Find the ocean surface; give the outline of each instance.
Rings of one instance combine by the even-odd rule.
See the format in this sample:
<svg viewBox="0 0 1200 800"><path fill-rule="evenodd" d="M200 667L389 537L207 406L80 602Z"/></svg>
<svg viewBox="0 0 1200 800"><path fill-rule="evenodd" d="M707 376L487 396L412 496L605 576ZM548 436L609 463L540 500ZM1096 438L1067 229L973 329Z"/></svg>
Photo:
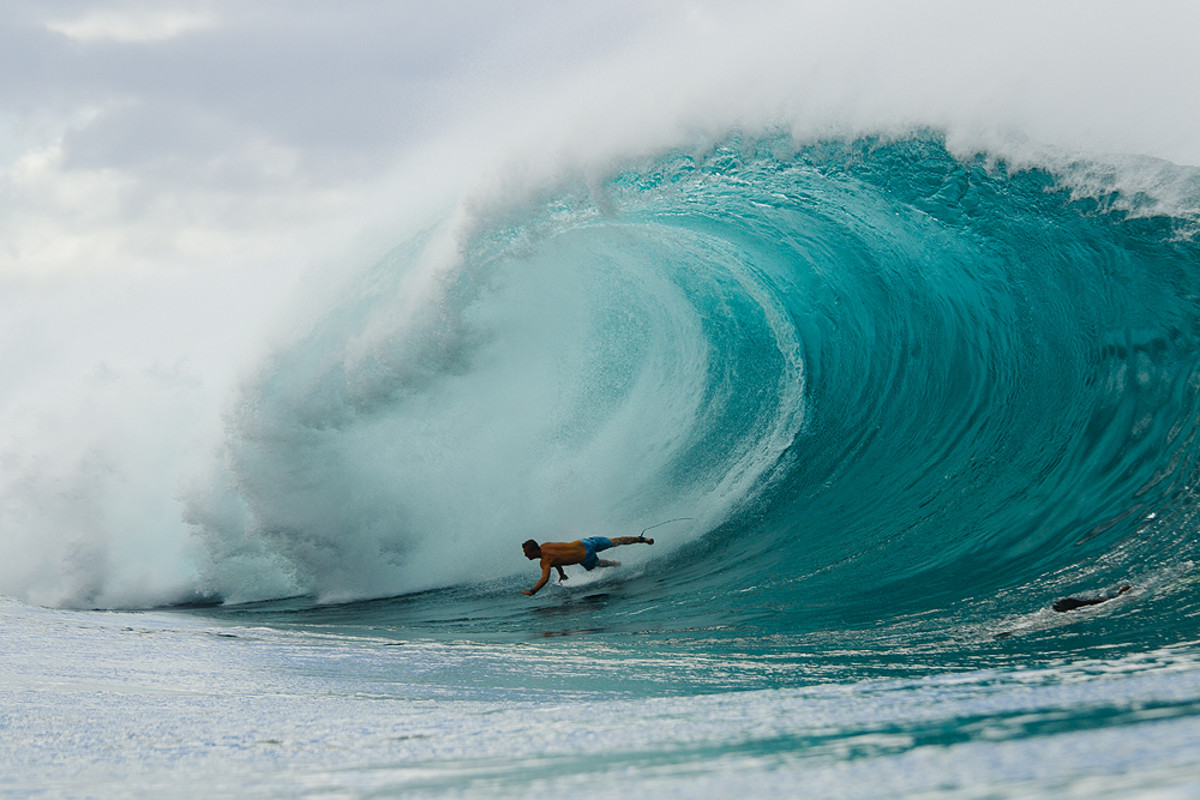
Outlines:
<svg viewBox="0 0 1200 800"><path fill-rule="evenodd" d="M536 195L434 223L377 261L349 271L255 367L226 403L218 458L191 473L178 497L186 578L147 602L128 553L76 543L57 568L0 589L0 795L15 797L525 797L547 793L583 797L1200 797L1200 573L1196 570L1200 440L1200 171L1163 162L1011 164L993 154L952 152L936 131L801 141L785 134L740 135L616 163L603 180L563 178ZM524 597L539 575L519 543L644 533L656 541L611 550L621 568L583 572ZM1175 189L1175 202L1122 188L1121 169L1136 169ZM1119 597L1063 614L1050 608L1062 596L1111 596Z"/></svg>

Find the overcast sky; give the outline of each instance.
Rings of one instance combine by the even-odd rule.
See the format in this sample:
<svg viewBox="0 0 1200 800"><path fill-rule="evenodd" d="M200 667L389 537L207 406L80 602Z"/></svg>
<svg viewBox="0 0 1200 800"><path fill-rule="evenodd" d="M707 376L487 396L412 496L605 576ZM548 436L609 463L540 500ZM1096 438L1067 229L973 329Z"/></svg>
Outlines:
<svg viewBox="0 0 1200 800"><path fill-rule="evenodd" d="M531 0L512 2L360 2L332 4L299 0L151 2L28 2L3 0L0 29L0 273L30 275L121 268L161 268L163 259L195 259L197 249L227 257L239 247L271 251L258 237L238 232L250 226L274 236L353 206L348 197L392 166L402 153L454 127L463 116L616 47L655 12L651 3L569 4Z"/></svg>
<svg viewBox="0 0 1200 800"><path fill-rule="evenodd" d="M95 272L182 270L298 260L437 192L408 162L434 156L463 162L482 134L498 140L563 125L572 114L585 139L658 138L665 142L700 122L760 121L787 108L819 130L831 120L904 122L1024 133L1058 144L1091 141L1103 149L1136 149L1190 163L1200 162L1197 38L1200 7L1185 0L1122 4L1109 2L1007 3L725 0L602 0L496 0L312 2L308 0L0 0L0 280L42 281Z"/></svg>

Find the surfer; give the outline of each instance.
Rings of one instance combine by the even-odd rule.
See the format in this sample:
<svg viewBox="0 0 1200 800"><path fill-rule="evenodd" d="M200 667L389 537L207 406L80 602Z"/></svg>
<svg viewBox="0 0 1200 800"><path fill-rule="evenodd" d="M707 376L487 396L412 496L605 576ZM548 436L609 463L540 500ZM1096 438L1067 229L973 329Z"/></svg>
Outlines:
<svg viewBox="0 0 1200 800"><path fill-rule="evenodd" d="M1066 597L1059 600L1053 604L1052 609L1057 612L1067 612L1082 607L1100 604L1115 598L1132 589L1131 585L1122 585L1115 594L1110 595L1087 597Z"/></svg>
<svg viewBox="0 0 1200 800"><path fill-rule="evenodd" d="M653 544L654 540L643 535L608 538L604 537L590 537L570 542L546 542L539 545L536 541L531 539L524 542L522 546L525 556L531 560L540 560L542 569L541 578L531 590L522 590L522 594L533 596L549 581L552 568L557 569L560 582L568 579L562 567L568 565L579 564L589 571L597 567L606 567L619 566L621 562L599 559L597 553L615 546L639 543Z"/></svg>

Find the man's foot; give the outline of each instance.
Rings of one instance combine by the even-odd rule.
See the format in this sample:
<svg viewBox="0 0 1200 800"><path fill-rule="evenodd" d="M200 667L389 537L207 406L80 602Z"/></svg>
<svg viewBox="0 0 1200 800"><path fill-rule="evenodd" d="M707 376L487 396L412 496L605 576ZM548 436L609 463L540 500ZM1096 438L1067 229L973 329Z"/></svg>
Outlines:
<svg viewBox="0 0 1200 800"><path fill-rule="evenodd" d="M644 543L651 545L655 544L654 543L654 539L653 538L643 537Z"/></svg>

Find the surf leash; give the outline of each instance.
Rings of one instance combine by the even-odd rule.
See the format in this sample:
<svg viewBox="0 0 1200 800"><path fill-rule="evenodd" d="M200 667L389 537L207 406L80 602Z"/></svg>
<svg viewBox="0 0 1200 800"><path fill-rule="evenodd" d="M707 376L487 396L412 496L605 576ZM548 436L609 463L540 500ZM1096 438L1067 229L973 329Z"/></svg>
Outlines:
<svg viewBox="0 0 1200 800"><path fill-rule="evenodd" d="M646 531L677 521L692 520L695 518L687 517L680 517L664 521L650 526L642 530L640 536L644 535Z"/></svg>

